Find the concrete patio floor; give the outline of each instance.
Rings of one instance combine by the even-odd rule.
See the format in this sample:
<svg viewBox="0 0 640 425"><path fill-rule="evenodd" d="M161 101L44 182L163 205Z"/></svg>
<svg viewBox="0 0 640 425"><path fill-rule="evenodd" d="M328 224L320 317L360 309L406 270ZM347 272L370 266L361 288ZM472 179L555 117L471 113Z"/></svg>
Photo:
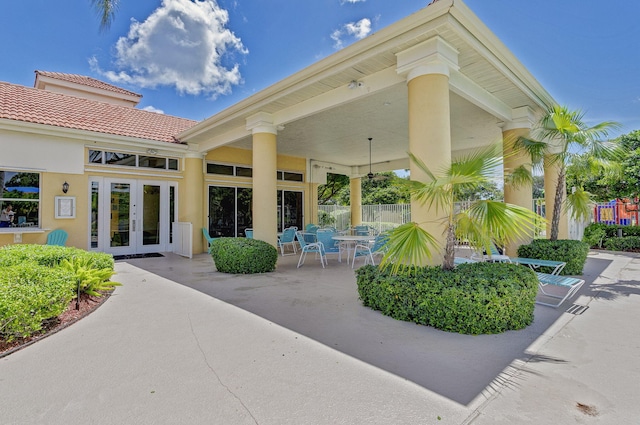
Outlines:
<svg viewBox="0 0 640 425"><path fill-rule="evenodd" d="M124 283L98 311L62 332L0 360L0 397L9 408L4 423L192 423L329 424L338 423L387 424L640 423L640 385L636 384L640 369L640 307L640 255L591 252L583 276L586 282L578 295L557 309L536 305L534 324L525 329L497 335L473 336L454 334L395 320L362 306L358 299L353 269L332 259L325 270L310 256L302 268L296 269L297 256L279 257L277 272L239 277L218 273L207 254L188 259L172 255L118 262L116 280Z"/></svg>

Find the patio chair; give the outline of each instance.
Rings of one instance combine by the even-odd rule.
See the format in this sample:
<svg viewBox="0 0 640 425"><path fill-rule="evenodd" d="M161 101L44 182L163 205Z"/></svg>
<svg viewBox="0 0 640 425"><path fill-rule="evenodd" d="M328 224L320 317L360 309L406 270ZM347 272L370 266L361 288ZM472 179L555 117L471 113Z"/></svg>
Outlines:
<svg viewBox="0 0 640 425"><path fill-rule="evenodd" d="M469 258L461 257L454 257L454 265L466 264L471 263L475 263L478 261Z"/></svg>
<svg viewBox="0 0 640 425"><path fill-rule="evenodd" d="M354 226L353 230L355 235L358 236L364 236L369 235L370 231L370 230L369 226L365 225L356 225L358 226Z"/></svg>
<svg viewBox="0 0 640 425"><path fill-rule="evenodd" d="M342 249L338 241L332 238L338 234L335 231L326 229L319 229L316 233L316 237L318 242L322 244L323 248L323 254L326 260L326 255L331 254L338 254L338 261L341 262L342 258Z"/></svg>
<svg viewBox="0 0 640 425"><path fill-rule="evenodd" d="M280 248L282 256L289 255L294 255L297 253L296 238L297 227L293 226L292 227L286 228L278 239L278 245ZM285 254L285 246L291 246L294 252L290 254Z"/></svg>
<svg viewBox="0 0 640 425"><path fill-rule="evenodd" d="M364 266L370 263L375 266L374 256L383 256L386 252L386 243L388 242L389 236L383 233L376 236L373 245L365 244L360 243L355 246L352 264L352 268L354 268L356 258L361 257L365 257Z"/></svg>
<svg viewBox="0 0 640 425"><path fill-rule="evenodd" d="M48 234L47 241L47 245L61 246L65 246L68 238L68 234L65 230L57 229Z"/></svg>
<svg viewBox="0 0 640 425"><path fill-rule="evenodd" d="M296 232L295 235L300 245L301 250L301 254L298 263L297 268L299 268L303 265L306 258L307 253L314 253L319 256L323 268L325 268L326 257L324 255L324 248L321 242L309 243L305 241L304 235L300 232Z"/></svg>
<svg viewBox="0 0 640 425"><path fill-rule="evenodd" d="M316 233L316 232L319 228L320 227L314 224L310 223L305 226L305 232L308 233Z"/></svg>
<svg viewBox="0 0 640 425"><path fill-rule="evenodd" d="M212 243L216 238L211 237L205 227L203 227L202 230L203 236L204 236L206 240L208 245L208 249L207 249L209 254L211 253Z"/></svg>
<svg viewBox="0 0 640 425"><path fill-rule="evenodd" d="M249 239L253 239L253 229L251 228L246 228L244 232L245 233L245 237Z"/></svg>

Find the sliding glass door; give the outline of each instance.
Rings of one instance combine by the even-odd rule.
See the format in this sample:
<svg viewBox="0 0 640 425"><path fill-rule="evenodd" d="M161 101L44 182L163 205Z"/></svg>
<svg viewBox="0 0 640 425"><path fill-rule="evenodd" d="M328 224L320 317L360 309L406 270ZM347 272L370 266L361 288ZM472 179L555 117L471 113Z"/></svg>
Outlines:
<svg viewBox="0 0 640 425"><path fill-rule="evenodd" d="M244 229L252 227L252 189L248 188L225 187L217 186L209 186L209 234L214 237L239 237L244 236Z"/></svg>

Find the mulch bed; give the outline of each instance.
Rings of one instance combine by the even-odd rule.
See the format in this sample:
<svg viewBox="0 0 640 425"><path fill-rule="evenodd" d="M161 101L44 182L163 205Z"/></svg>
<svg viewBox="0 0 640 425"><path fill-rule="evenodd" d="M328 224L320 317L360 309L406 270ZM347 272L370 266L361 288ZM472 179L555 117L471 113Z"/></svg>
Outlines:
<svg viewBox="0 0 640 425"><path fill-rule="evenodd" d="M12 341L8 342L0 338L0 358L4 357L59 331L85 317L96 309L106 301L113 291L108 291L101 297L95 297L84 294L80 295L78 304L76 307L76 299L72 300L66 310L58 317L46 320L41 331L27 338L19 338Z"/></svg>

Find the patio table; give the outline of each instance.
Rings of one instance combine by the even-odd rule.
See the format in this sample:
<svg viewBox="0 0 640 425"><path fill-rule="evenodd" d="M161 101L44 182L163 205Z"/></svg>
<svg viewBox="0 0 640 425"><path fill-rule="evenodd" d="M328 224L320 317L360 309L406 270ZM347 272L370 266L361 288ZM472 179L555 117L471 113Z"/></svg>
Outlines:
<svg viewBox="0 0 640 425"><path fill-rule="evenodd" d="M350 253L353 245L354 249L358 243L371 243L375 242L375 236L367 235L335 235L331 239L339 241L341 245L343 244L347 251L347 264L349 264Z"/></svg>

